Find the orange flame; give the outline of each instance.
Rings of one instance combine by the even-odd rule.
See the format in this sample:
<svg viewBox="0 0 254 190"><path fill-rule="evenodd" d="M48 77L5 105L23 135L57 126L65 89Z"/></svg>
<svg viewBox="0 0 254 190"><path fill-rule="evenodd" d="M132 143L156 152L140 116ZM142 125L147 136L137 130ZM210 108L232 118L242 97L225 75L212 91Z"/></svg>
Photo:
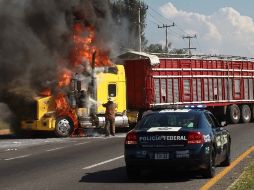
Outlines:
<svg viewBox="0 0 254 190"><path fill-rule="evenodd" d="M73 51L71 53L71 62L74 67L80 64L85 60L88 60L91 64L92 62L92 57L94 52L96 51L95 67L96 66L108 66L112 65L112 64L108 56L109 52L104 51L100 48L95 45L95 41L96 37L95 34L95 30L93 26L86 27L81 23L75 23L73 27L73 37L72 37L74 45Z"/></svg>
<svg viewBox="0 0 254 190"><path fill-rule="evenodd" d="M58 87L64 87L69 85L72 77L72 75L71 71L67 70L68 69L63 69L60 73L58 80Z"/></svg>
<svg viewBox="0 0 254 190"><path fill-rule="evenodd" d="M109 50L108 52L97 46L95 42L96 40L95 28L92 26L85 26L84 22L78 22L73 25L73 36L72 34L73 47L70 53L70 64L67 68L74 68L87 61L92 65L93 53L96 52L95 63L95 67L102 66L109 66L113 65L109 58ZM61 92L54 95L55 106L56 112L58 116L66 116L73 120L74 128L78 128L78 120L76 110L70 107L68 100L65 94ZM64 67L59 74L58 82L57 87L62 88L67 86L71 83L72 74L71 70ZM50 90L46 90L42 92L42 95L50 95Z"/></svg>
<svg viewBox="0 0 254 190"><path fill-rule="evenodd" d="M78 126L78 119L76 114L75 109L72 109L69 104L69 102L68 102L64 93L59 93L54 97L55 99L55 103L56 111L59 117L60 116L66 116L70 118L73 122L74 126L74 128L77 128Z"/></svg>
<svg viewBox="0 0 254 190"><path fill-rule="evenodd" d="M51 94L51 89L47 88L45 89L44 89L39 93L41 97L42 96L50 96Z"/></svg>
<svg viewBox="0 0 254 190"><path fill-rule="evenodd" d="M55 95L55 99L56 111L61 112L64 110L69 110L70 108L69 104L66 99L65 96L65 94L61 93L57 93L59 94Z"/></svg>

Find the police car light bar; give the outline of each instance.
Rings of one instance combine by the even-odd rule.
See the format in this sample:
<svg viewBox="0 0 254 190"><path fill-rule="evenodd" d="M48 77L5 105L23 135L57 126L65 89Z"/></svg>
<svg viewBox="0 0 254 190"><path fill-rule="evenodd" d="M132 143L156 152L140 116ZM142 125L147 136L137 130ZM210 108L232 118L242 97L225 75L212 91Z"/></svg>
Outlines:
<svg viewBox="0 0 254 190"><path fill-rule="evenodd" d="M178 105L172 104L170 105L157 105L153 107L152 106L152 110L156 110L169 109L204 109L208 106L200 104L193 105L189 104L191 105Z"/></svg>
<svg viewBox="0 0 254 190"><path fill-rule="evenodd" d="M198 105L186 105L183 107L190 109L204 109L208 106L200 104Z"/></svg>
<svg viewBox="0 0 254 190"><path fill-rule="evenodd" d="M179 105L172 104L168 105L156 105L151 108L151 110L155 110L170 109L181 109L185 108L184 105Z"/></svg>

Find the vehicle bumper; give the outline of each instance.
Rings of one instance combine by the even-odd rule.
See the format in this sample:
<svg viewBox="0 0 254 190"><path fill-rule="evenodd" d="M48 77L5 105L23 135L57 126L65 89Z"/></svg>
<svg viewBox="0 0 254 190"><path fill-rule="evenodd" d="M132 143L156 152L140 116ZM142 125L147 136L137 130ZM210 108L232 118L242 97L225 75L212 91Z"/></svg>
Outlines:
<svg viewBox="0 0 254 190"><path fill-rule="evenodd" d="M39 131L54 131L55 129L55 119L53 118L45 118L47 119L35 120L25 120L21 121L21 128L22 130Z"/></svg>
<svg viewBox="0 0 254 190"><path fill-rule="evenodd" d="M157 150L159 149L137 149L133 148L129 149L125 149L125 159L126 165L133 167L144 168L168 168L166 167L173 168L183 168L192 170L205 169L208 167L209 159L209 150L210 148L208 144L207 146L201 145L203 146L196 147L193 149L186 149L184 148L176 150L163 149ZM159 153L157 152L166 152L170 154L169 158L165 159L155 159L155 153Z"/></svg>

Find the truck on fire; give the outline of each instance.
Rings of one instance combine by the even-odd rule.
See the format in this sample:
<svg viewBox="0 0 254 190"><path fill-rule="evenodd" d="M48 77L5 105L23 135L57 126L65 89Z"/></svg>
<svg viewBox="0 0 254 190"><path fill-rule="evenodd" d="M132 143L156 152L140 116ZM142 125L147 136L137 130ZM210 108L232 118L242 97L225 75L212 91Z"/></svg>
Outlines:
<svg viewBox="0 0 254 190"><path fill-rule="evenodd" d="M62 113L57 115L53 114L55 109L52 96L37 98L37 115L35 120L23 120L21 125L23 130L32 130L55 131L57 135L63 137L71 135L77 128L96 127L103 127L105 122L104 117L105 109L100 105L106 101L108 97L113 97L118 106L116 121L116 127L126 127L135 125L135 124L145 111L155 108L166 108L167 106L194 105L200 104L204 105L221 120L227 119L228 122L235 124L241 122L246 123L251 122L254 118L254 90L253 86L254 74L254 60L246 57L228 56L186 55L153 55L141 52L129 51L120 55L118 58L117 72L112 72L108 67L108 71L93 75L91 86L84 89L92 89L93 93L92 99L96 104L89 105L92 101L87 102L87 95L82 86L84 85L80 79L76 76L68 97L68 101L75 111L71 117Z"/></svg>
<svg viewBox="0 0 254 190"><path fill-rule="evenodd" d="M112 98L117 105L117 111L115 119L115 123L116 127L128 127L128 119L126 115L126 87L124 67L121 65L114 67L104 67L104 70L93 76L87 76L91 78L84 78L84 74L75 74L71 80L71 84L66 97L62 94L56 96L39 96L36 100L36 119L26 119L21 121L21 129L24 131L54 131L58 137L66 137L72 134L79 135L83 128L102 127L105 125L105 108L101 105L107 101L108 97Z"/></svg>

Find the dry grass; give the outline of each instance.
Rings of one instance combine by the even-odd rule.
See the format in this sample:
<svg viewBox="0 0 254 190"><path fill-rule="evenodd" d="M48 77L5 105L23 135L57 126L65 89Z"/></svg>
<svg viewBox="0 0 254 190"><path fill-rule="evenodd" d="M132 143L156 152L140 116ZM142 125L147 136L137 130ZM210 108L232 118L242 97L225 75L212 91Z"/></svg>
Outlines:
<svg viewBox="0 0 254 190"><path fill-rule="evenodd" d="M232 185L228 190L254 190L254 162L252 162L251 165L250 165L245 169L243 173L235 183L233 184Z"/></svg>

